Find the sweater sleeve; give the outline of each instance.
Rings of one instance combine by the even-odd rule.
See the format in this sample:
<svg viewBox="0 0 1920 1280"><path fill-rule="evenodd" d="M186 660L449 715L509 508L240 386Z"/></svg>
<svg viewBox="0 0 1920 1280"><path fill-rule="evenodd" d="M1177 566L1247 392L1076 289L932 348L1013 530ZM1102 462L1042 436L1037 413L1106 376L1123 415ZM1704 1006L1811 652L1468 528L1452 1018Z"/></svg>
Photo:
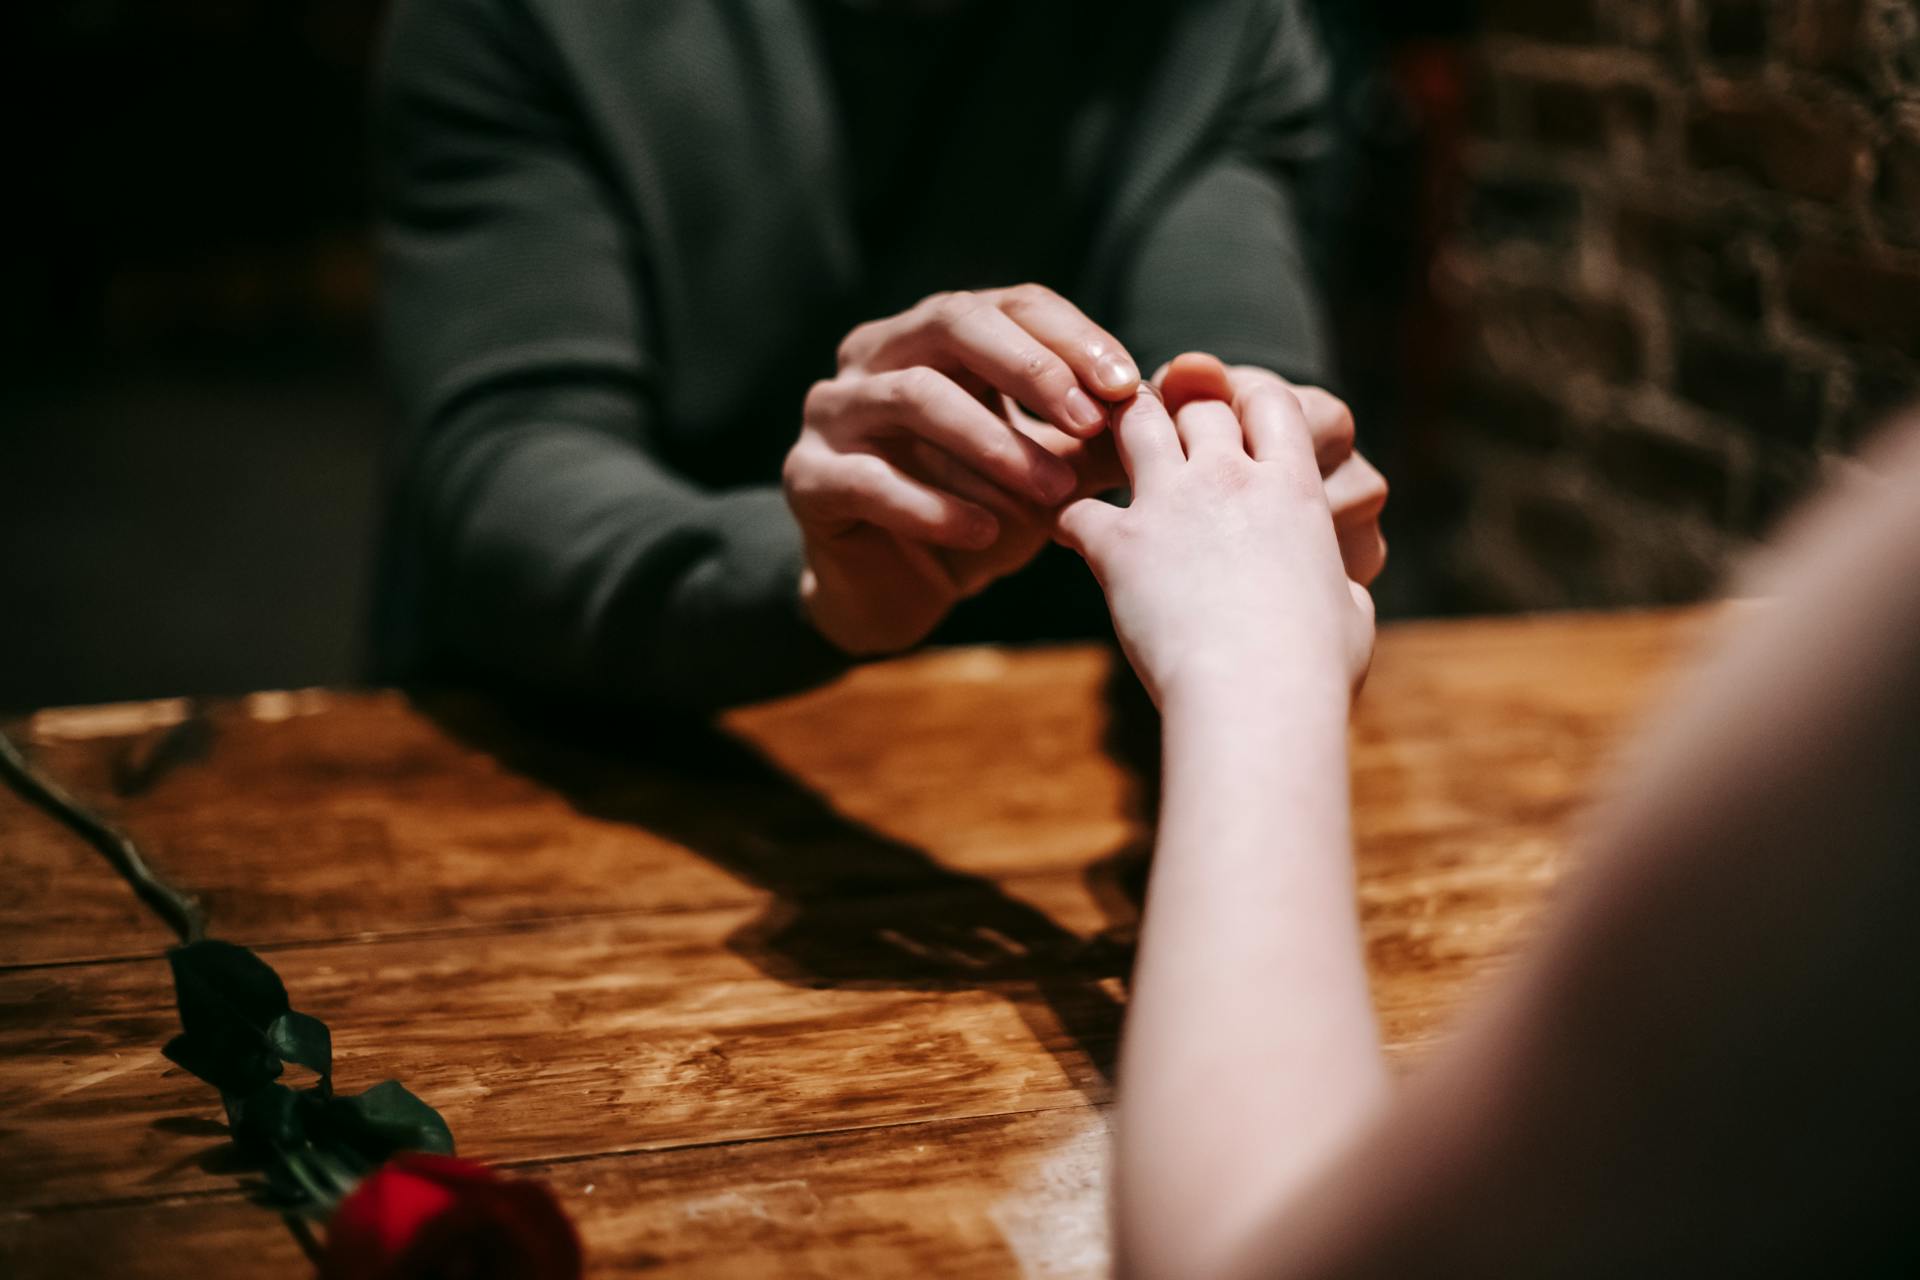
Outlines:
<svg viewBox="0 0 1920 1280"><path fill-rule="evenodd" d="M1208 350L1229 362L1260 365L1299 382L1323 383L1331 372L1325 319L1302 228L1300 190L1304 174L1329 146L1324 111L1332 79L1328 62L1304 0L1268 0L1257 5L1240 72L1219 120L1188 165L1168 187L1135 239L1116 294L1115 329L1147 371L1185 350Z"/></svg>
<svg viewBox="0 0 1920 1280"><path fill-rule="evenodd" d="M640 260L560 76L530 19L508 0L404 0L393 17L375 110L387 355L409 428L393 537L408 540L395 559L412 566L400 602L417 665L544 693L711 708L790 690L833 674L845 661L805 620L798 605L800 537L776 487L709 492L673 472L650 447L659 376Z"/></svg>

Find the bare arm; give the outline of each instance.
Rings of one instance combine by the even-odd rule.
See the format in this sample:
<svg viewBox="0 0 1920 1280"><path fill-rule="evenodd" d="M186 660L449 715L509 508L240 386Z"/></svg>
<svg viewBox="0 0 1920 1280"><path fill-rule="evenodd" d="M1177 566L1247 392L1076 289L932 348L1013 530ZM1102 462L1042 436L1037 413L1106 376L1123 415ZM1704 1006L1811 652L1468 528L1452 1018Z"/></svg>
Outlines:
<svg viewBox="0 0 1920 1280"><path fill-rule="evenodd" d="M1242 440L1214 405L1182 408L1177 426L1144 397L1120 417L1119 442L1138 495L1125 513L1084 503L1062 515L1060 537L1086 554L1109 593L1124 644L1167 716L1166 797L1123 1064L1116 1203L1124 1275L1295 1277L1900 1272L1920 1259L1909 1221L1919 1120L1920 974L1907 939L1920 904L1920 430L1883 463L1878 487L1831 498L1771 567L1772 603L1729 619L1727 641L1646 748L1591 830L1590 863L1536 951L1402 1097L1389 1098L1376 1054L1350 895L1342 677L1357 674L1353 618L1329 580L1338 563L1325 506L1306 499L1303 431L1262 392L1241 397Z"/></svg>
<svg viewBox="0 0 1920 1280"><path fill-rule="evenodd" d="M1344 685L1277 668L1258 687L1181 694L1166 702L1166 776L1157 850L1124 1047L1118 1182L1127 1276L1217 1275L1225 1251L1270 1216L1272 1205L1293 1195L1384 1098L1386 1089L1354 912L1345 746L1347 695Z"/></svg>
<svg viewBox="0 0 1920 1280"><path fill-rule="evenodd" d="M1062 516L1061 536L1088 557L1109 593L1127 650L1166 715L1167 761L1162 819L1123 1058L1118 1187L1122 1268L1127 1275L1209 1276L1378 1104L1385 1091L1353 907L1345 738L1350 691L1370 652L1371 612L1363 590L1347 583L1307 423L1293 394L1264 383L1243 398L1240 418L1218 399L1186 404L1171 418L1151 392L1120 413L1116 439L1135 491L1127 511L1085 502ZM1222 555L1233 544L1275 549L1274 555Z"/></svg>
<svg viewBox="0 0 1920 1280"><path fill-rule="evenodd" d="M1920 433L1910 432L1872 490L1831 497L1772 567L1769 604L1730 617L1724 647L1696 672L1687 695L1644 747L1588 838L1589 867L1534 955L1315 1191L1283 1210L1233 1272L1245 1276L1377 1276L1415 1274L1910 1274L1915 1261L1913 1148L1920 1135L1920 1077L1913 1069L1920 976L1910 940L1920 901Z"/></svg>

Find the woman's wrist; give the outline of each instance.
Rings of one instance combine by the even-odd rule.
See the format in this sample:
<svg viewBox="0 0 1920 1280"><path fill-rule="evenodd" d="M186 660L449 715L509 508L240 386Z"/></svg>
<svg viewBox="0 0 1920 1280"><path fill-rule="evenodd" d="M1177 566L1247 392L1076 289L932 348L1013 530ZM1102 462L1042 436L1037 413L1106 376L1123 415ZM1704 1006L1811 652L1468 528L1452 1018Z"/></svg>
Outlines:
<svg viewBox="0 0 1920 1280"><path fill-rule="evenodd" d="M1313 661L1302 654L1268 658L1258 662L1195 662L1160 683L1160 706L1164 719L1220 725L1243 724L1273 725L1308 720L1345 726L1351 706L1351 691L1343 667L1336 661Z"/></svg>

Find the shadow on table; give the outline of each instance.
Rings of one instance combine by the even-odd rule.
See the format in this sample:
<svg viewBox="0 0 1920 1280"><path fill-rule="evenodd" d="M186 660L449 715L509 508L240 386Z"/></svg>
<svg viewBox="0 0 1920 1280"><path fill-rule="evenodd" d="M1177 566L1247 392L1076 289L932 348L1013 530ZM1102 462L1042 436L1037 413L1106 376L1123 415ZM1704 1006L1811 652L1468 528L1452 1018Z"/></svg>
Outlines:
<svg viewBox="0 0 1920 1280"><path fill-rule="evenodd" d="M990 989L1003 994L1089 1102L1108 1097L1123 1009L1108 987L1127 978L1144 874L1145 842L1132 842L1096 861L1085 875L1108 926L1091 939L1072 932L986 878L954 871L913 846L853 821L741 738L705 723L656 717L619 724L463 697L419 695L414 703L447 732L555 792L588 817L633 825L684 846L735 876L776 896L762 915L729 938L728 945L770 976L793 985L901 990ZM1154 763L1142 732L1137 687L1127 675L1111 689L1108 746L1122 765Z"/></svg>

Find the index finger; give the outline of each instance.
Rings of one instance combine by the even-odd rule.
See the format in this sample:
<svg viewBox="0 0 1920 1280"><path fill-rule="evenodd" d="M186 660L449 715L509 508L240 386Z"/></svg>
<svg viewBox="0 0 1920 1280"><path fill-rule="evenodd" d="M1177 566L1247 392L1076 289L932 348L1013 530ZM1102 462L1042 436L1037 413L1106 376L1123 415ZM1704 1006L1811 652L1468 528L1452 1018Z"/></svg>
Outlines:
<svg viewBox="0 0 1920 1280"><path fill-rule="evenodd" d="M1108 401L1119 402L1134 394L1141 381L1139 368L1122 343L1062 296L1043 286L1029 284L985 292L986 296L1019 325L1066 361L1085 387Z"/></svg>
<svg viewBox="0 0 1920 1280"><path fill-rule="evenodd" d="M1175 422L1168 413L1157 389L1150 384L1143 384L1134 398L1116 410L1114 431L1118 455L1137 496L1152 490L1166 472L1185 460L1185 454Z"/></svg>
<svg viewBox="0 0 1920 1280"><path fill-rule="evenodd" d="M1055 306L1037 304L1038 311L1023 311L1027 324L1008 313L1010 291L962 292L931 296L869 340L864 362L871 371L922 365L1009 396L1068 433L1086 439L1107 429L1110 412L1085 389L1083 372L1066 357L1074 354L1085 364L1091 338L1051 346L1045 336L1064 324ZM1077 316L1078 312L1056 297L1054 301Z"/></svg>

